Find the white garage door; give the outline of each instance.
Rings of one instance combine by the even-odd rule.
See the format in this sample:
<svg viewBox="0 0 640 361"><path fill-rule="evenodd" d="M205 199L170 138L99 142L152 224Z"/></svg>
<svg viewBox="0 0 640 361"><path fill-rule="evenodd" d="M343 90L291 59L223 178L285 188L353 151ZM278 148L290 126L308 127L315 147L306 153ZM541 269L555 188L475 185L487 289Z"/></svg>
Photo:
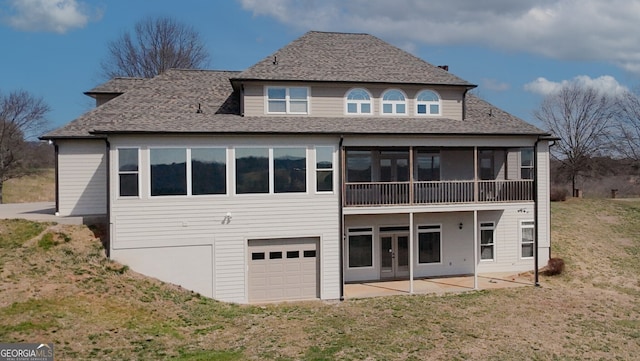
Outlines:
<svg viewBox="0 0 640 361"><path fill-rule="evenodd" d="M318 298L318 239L312 238L296 239L249 240L249 272L248 276L249 282L249 302L259 302Z"/></svg>

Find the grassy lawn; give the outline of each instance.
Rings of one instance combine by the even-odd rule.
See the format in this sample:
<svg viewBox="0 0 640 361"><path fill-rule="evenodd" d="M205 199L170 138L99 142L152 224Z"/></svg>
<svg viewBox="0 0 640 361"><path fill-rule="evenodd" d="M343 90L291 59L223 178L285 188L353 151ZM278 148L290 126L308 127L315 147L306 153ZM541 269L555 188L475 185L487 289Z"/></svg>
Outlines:
<svg viewBox="0 0 640 361"><path fill-rule="evenodd" d="M640 349L640 202L582 199L552 204L552 256L565 258L567 266L564 275L541 278L542 288L526 287L440 296L431 295L401 296L333 302L300 302L261 306L243 306L218 302L138 274L105 258L99 241L86 227L43 224L15 220L0 222L0 339L4 342L54 342L57 360L155 360L162 359L191 360L426 360L509 360L514 359L537 360L637 360Z"/></svg>
<svg viewBox="0 0 640 361"><path fill-rule="evenodd" d="M55 201L55 173L54 169L46 169L23 177L7 180L3 186L3 203L18 203Z"/></svg>

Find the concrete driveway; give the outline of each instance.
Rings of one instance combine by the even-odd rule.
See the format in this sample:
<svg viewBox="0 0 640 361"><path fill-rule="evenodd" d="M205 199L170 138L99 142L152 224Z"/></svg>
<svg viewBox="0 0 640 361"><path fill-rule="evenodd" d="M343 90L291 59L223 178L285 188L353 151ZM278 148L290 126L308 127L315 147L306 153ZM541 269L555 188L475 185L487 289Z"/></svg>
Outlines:
<svg viewBox="0 0 640 361"><path fill-rule="evenodd" d="M83 217L61 217L55 215L55 202L39 202L37 203L24 203L0 204L0 219L25 219L34 221L51 222L56 222L62 224L83 224Z"/></svg>

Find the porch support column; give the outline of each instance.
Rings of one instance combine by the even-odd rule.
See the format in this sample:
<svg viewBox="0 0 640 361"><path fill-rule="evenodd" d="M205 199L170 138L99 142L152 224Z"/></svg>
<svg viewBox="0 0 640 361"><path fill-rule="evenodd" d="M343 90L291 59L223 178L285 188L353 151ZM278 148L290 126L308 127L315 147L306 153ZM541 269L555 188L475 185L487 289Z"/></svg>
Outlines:
<svg viewBox="0 0 640 361"><path fill-rule="evenodd" d="M479 196L478 177L478 147L474 145L474 201L476 204L479 200Z"/></svg>
<svg viewBox="0 0 640 361"><path fill-rule="evenodd" d="M409 238L409 266L410 288L409 293L412 294L414 293L414 232L415 234L414 227L414 213L410 211L409 216L409 227L410 231Z"/></svg>
<svg viewBox="0 0 640 361"><path fill-rule="evenodd" d="M473 213L474 217L473 225L474 253L474 289L477 290L479 289L478 284L478 251L479 247L478 240L478 211L474 209Z"/></svg>

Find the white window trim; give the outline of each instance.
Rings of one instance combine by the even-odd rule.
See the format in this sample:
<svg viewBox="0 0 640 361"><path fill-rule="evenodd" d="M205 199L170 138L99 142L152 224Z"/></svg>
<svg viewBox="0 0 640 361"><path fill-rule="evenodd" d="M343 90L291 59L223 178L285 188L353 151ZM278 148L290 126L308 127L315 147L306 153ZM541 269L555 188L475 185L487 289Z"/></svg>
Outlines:
<svg viewBox="0 0 640 361"><path fill-rule="evenodd" d="M416 264L422 266L441 265L444 263L443 258L443 229L442 224L422 224L417 227L418 232L418 236L416 238ZM419 253L419 235L422 233L436 233L436 232L440 233L440 262L422 263L420 262ZM419 229L422 227L435 227L428 229Z"/></svg>
<svg viewBox="0 0 640 361"><path fill-rule="evenodd" d="M311 114L310 87L302 86L264 86L264 108L266 114L287 114L306 115ZM290 96L290 89L297 88L306 89L307 97L306 95L307 111L305 112L294 112L290 110L290 105L291 101ZM285 101L285 112L269 112L269 89L279 89L284 88L286 93L284 101ZM299 99L295 99L292 101L302 101ZM275 100L281 100L280 98Z"/></svg>
<svg viewBox="0 0 640 361"><path fill-rule="evenodd" d="M329 145L324 146L322 145L316 145L313 147L314 153L314 167L315 171L314 173L314 177L311 181L313 188L316 194L334 194L335 192L337 172L335 171L336 159L336 147ZM332 149L332 166L330 169L326 168L317 168L317 148L322 148L324 147ZM332 171L332 191L317 191L317 176L319 171Z"/></svg>
<svg viewBox="0 0 640 361"><path fill-rule="evenodd" d="M142 183L141 179L142 153L141 148L137 146L123 146L116 148L116 165L115 169L117 169L116 181L117 187L116 194L118 199L142 199ZM137 149L138 165L138 170L134 172L135 171L128 171L120 172L120 166L119 153L120 149ZM136 174L137 176L138 191L136 196L124 196L120 195L120 174Z"/></svg>
<svg viewBox="0 0 640 361"><path fill-rule="evenodd" d="M480 222L480 239L478 240L479 254L480 262L486 263L495 262L497 258L496 235L496 227L495 222L491 221L492 222ZM483 230L492 230L493 232L492 243L483 246L487 246L491 245L493 252L492 251L493 259L482 259L482 255L481 253L483 245L482 242L481 234ZM488 225L491 224L491 226Z"/></svg>
<svg viewBox="0 0 640 361"><path fill-rule="evenodd" d="M415 115L421 117L433 117L442 115L442 98L438 92L432 89L422 89L416 93L415 105L414 107ZM438 97L438 101L419 101L418 98L419 94L424 91L429 91L434 93ZM427 113L423 114L418 113L418 105L426 105ZM438 114L430 113L430 105L434 105L434 104L438 105Z"/></svg>
<svg viewBox="0 0 640 361"><path fill-rule="evenodd" d="M535 251L537 250L533 249L534 254L530 257L522 257L522 248L525 243L523 242L523 229L534 229L534 238L531 242L527 242L526 244L531 244L534 249L535 247L535 220L521 220L519 226L519 258L523 260L529 260L534 259Z"/></svg>
<svg viewBox="0 0 640 361"><path fill-rule="evenodd" d="M395 88L387 89L381 94L380 101L380 116L407 116L409 112L408 105L408 98L405 92L399 89ZM404 101L390 100L384 100L385 94L391 91L397 91L401 93L404 97ZM405 105L405 113L396 113L396 105L403 104ZM384 105L391 104L392 106L392 113L384 113Z"/></svg>
<svg viewBox="0 0 640 361"><path fill-rule="evenodd" d="M244 145L240 146L233 146L232 151L231 158L233 162L233 170L227 170L232 172L231 176L233 185L232 195L240 197L253 196L253 197L260 196L288 196L307 195L311 193L310 188L312 185L315 190L315 184L310 184L311 177L310 174L310 159L309 155L310 151L309 146L305 145L296 146L292 145L281 146L279 145L267 145L261 146ZM268 149L269 169L269 192L265 193L237 193L237 179L236 164L237 160L235 150L244 148L257 148ZM275 193L275 169L274 148L305 148L305 166L306 168L305 175L306 188L305 192L285 192ZM315 182L315 174L313 179Z"/></svg>
<svg viewBox="0 0 640 361"><path fill-rule="evenodd" d="M345 93L344 100L344 114L349 116L366 115L370 116L373 115L374 103L372 94L368 90L364 88L351 88ZM348 95L355 90L362 90L367 93L369 97L369 101L363 100L349 100ZM353 103L357 104L357 112L353 113L348 112L348 103ZM365 113L361 112L361 104L370 104L370 113Z"/></svg>
<svg viewBox="0 0 640 361"><path fill-rule="evenodd" d="M376 249L375 245L376 243L374 235L374 227L364 226L362 227L352 227L347 229L346 250L346 257L347 269L352 270L368 270L376 268ZM349 238L353 235L371 235L371 266L359 267L351 267L349 263L349 242ZM351 229L365 229L366 227L370 231L358 231L352 232Z"/></svg>

